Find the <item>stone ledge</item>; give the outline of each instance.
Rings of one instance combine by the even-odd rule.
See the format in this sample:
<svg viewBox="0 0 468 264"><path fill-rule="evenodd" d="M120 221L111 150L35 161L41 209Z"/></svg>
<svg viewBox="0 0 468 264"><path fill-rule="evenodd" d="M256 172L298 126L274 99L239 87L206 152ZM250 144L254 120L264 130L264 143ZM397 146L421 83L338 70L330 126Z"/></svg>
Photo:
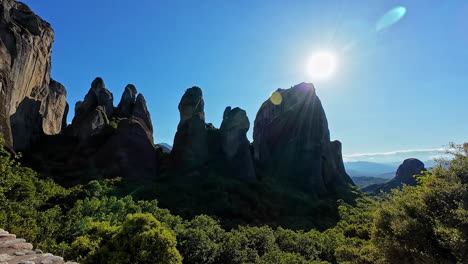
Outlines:
<svg viewBox="0 0 468 264"><path fill-rule="evenodd" d="M25 239L17 238L16 235L10 233L0 228L0 264L79 264L75 262L65 262L63 258L59 256L55 256L49 253L44 253L38 249L33 250L33 246L31 243L27 243Z"/></svg>

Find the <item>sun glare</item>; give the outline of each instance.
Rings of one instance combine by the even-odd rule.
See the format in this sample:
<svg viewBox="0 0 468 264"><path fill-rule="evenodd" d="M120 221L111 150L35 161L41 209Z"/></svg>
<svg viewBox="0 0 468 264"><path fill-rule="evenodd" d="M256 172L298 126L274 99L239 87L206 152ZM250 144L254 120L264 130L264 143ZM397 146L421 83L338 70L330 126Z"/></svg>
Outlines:
<svg viewBox="0 0 468 264"><path fill-rule="evenodd" d="M336 69L336 57L330 52L323 51L315 53L311 56L308 62L307 69L308 74L313 78L320 79L326 79L331 77L334 73Z"/></svg>

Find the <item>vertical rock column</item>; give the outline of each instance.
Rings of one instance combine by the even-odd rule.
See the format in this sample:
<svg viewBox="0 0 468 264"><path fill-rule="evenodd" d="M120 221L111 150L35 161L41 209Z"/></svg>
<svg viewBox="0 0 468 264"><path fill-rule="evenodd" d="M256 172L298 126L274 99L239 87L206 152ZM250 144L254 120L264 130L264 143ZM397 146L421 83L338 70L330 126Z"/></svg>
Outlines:
<svg viewBox="0 0 468 264"><path fill-rule="evenodd" d="M341 151L341 144L337 142L330 142L330 137L327 120L320 100L317 96L313 84L302 83L288 89L278 89L271 98L264 102L258 112L255 120L253 137L254 141L255 158L266 166L272 175L286 182L300 187L307 191L320 195L334 192L337 187L346 185L353 182L346 173L342 164Z"/></svg>
<svg viewBox="0 0 468 264"><path fill-rule="evenodd" d="M256 179L253 159L250 150L250 143L247 138L246 134L250 126L250 123L245 111L239 108L230 109L232 107L227 107L224 112L223 119L220 130L221 138L221 144L223 152L235 175L240 178L246 180L254 180Z"/></svg>
<svg viewBox="0 0 468 264"><path fill-rule="evenodd" d="M188 168L198 166L205 163L208 155L207 146L207 135L204 111L204 103L202 91L199 87L193 87L186 90L178 106L180 113L180 120L174 140L172 155L177 162L181 162Z"/></svg>

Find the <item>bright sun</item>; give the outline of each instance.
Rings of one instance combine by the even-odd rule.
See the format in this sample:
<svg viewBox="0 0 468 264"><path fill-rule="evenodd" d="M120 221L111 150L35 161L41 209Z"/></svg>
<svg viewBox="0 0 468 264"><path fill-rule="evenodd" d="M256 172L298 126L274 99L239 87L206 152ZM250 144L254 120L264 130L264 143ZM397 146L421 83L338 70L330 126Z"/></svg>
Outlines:
<svg viewBox="0 0 468 264"><path fill-rule="evenodd" d="M334 55L329 52L323 51L315 53L311 56L308 62L307 69L308 74L313 78L320 79L326 79L332 76L336 69L336 59Z"/></svg>

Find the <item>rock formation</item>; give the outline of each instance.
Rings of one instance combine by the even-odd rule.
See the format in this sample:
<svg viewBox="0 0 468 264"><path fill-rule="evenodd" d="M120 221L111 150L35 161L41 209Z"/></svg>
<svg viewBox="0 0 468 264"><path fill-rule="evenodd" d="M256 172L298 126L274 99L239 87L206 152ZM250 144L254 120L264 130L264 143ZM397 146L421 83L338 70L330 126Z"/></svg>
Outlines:
<svg viewBox="0 0 468 264"><path fill-rule="evenodd" d="M107 177L145 177L156 174L157 166L157 152L153 143L153 128L151 118L143 95L138 93L134 85L127 85L124 91L118 107L114 109L113 102L113 95L105 87L104 81L98 77L92 83L91 87L84 100L77 103L75 109L75 116L71 124L66 131L66 135L80 139L77 152L87 155L90 163L88 167L100 168ZM115 125L114 129L110 124L111 120Z"/></svg>
<svg viewBox="0 0 468 264"><path fill-rule="evenodd" d="M207 135L204 111L204 103L202 91L199 87L193 87L186 90L178 106L180 113L180 120L174 140L173 148L171 152L176 161L180 162L189 168L199 166L206 162L208 153L207 146Z"/></svg>
<svg viewBox="0 0 468 264"><path fill-rule="evenodd" d="M137 94L137 91L134 85L130 84L128 84L125 88L124 92L122 95L120 103L118 105L118 110L122 115L126 115L127 116L131 114L133 110L133 106L135 102Z"/></svg>
<svg viewBox="0 0 468 264"><path fill-rule="evenodd" d="M133 117L134 117L140 120L145 126L147 130L151 132L151 136L153 132L153 128L150 114L147 108L146 101L143 95L139 93L135 101L132 112Z"/></svg>
<svg viewBox="0 0 468 264"><path fill-rule="evenodd" d="M153 144L152 134L148 132L145 124L140 120L136 118L127 118L119 122L116 133L112 135L98 151L94 158L99 167L103 168L105 175L109 177L119 177L144 178L155 177L158 167L157 152Z"/></svg>
<svg viewBox="0 0 468 264"><path fill-rule="evenodd" d="M113 95L105 87L104 81L99 76L93 81L90 89L85 97L84 101L77 102L75 106L75 115L74 117L68 133L71 135L79 138L83 141L87 140L89 137L100 133L109 122L109 118L112 116L113 110Z"/></svg>
<svg viewBox="0 0 468 264"><path fill-rule="evenodd" d="M302 83L289 89L278 89L269 100L265 101L258 112L254 123L253 142L255 159L269 168L268 174L272 174L277 178L317 194L333 193L338 187L353 183L345 171L341 155L341 143L337 141L330 142L330 137L327 120L321 103L315 92L314 85L306 83Z"/></svg>
<svg viewBox="0 0 468 264"><path fill-rule="evenodd" d="M75 262L65 262L63 257L55 256L49 253L44 253L39 249L33 249L33 245L31 243L27 243L25 239L17 238L15 234L11 234L3 229L0 229L0 263L21 264L49 263L60 264L78 264Z"/></svg>
<svg viewBox="0 0 468 264"><path fill-rule="evenodd" d="M255 180L255 170L250 149L250 143L247 138L246 134L250 126L250 123L245 111L239 108L230 109L232 107L227 107L224 112L223 119L220 129L222 150L232 169L239 178L247 180Z"/></svg>
<svg viewBox="0 0 468 264"><path fill-rule="evenodd" d="M382 192L388 193L392 190L390 189L399 188L404 185L415 186L417 183L415 175L421 175L421 171L428 171L425 167L424 163L417 159L413 158L405 159L402 164L398 168L396 174L394 178L384 183L372 184L361 189L365 192L369 192L374 194L378 194Z"/></svg>
<svg viewBox="0 0 468 264"><path fill-rule="evenodd" d="M43 134L58 134L61 130L63 117L66 105L66 92L62 85L50 79L51 65L51 49L54 36L53 30L49 24L34 14L25 4L11 0L2 0L0 4L1 11L0 16L0 131L5 138L8 147L18 150L26 150L33 141Z"/></svg>

